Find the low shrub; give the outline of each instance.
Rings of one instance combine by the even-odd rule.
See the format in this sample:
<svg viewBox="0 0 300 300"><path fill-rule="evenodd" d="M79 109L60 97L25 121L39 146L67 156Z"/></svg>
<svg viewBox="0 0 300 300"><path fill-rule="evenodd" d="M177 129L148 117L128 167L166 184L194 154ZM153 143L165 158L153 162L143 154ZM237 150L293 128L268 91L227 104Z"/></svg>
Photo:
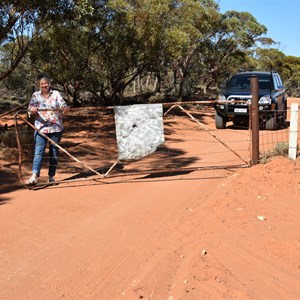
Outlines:
<svg viewBox="0 0 300 300"><path fill-rule="evenodd" d="M8 161L16 159L18 156L18 146L17 142L16 135L14 128L9 128L9 129L5 131L0 133L0 159ZM33 143L33 134L32 132L28 132L27 127L23 129L19 130L19 135L20 141L22 148L22 153L26 156L32 155L34 150L32 149L34 148Z"/></svg>
<svg viewBox="0 0 300 300"><path fill-rule="evenodd" d="M285 142L279 142L274 148L274 149L260 155L260 160L258 161L263 164L268 162L271 157L278 156L288 156L289 144Z"/></svg>

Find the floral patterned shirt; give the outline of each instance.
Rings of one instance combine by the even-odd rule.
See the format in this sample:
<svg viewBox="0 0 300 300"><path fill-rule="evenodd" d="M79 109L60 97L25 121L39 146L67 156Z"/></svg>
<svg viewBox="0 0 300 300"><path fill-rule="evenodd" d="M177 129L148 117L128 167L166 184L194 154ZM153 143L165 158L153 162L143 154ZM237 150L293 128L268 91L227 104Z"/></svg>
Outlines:
<svg viewBox="0 0 300 300"><path fill-rule="evenodd" d="M62 119L62 111L38 111L34 126L43 133L47 133L60 132L64 129ZM30 102L28 108L36 107L39 109L52 109L66 107L67 105L58 91L50 89L50 93L48 98L45 98L41 93L41 91L38 91L33 94Z"/></svg>

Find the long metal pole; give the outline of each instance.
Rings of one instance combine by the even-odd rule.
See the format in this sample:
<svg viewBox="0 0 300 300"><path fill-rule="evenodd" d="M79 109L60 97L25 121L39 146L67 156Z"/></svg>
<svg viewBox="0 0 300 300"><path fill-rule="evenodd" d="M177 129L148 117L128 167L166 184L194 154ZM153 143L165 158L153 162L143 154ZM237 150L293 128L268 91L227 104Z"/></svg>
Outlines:
<svg viewBox="0 0 300 300"><path fill-rule="evenodd" d="M22 147L19 134L18 127L17 119L16 114L14 119L15 125L15 131L16 137L18 148L18 177L20 182L23 183L22 180Z"/></svg>
<svg viewBox="0 0 300 300"><path fill-rule="evenodd" d="M15 118L19 117L19 118L25 122L31 127L35 130L37 130L39 134L45 138L51 143L53 144L63 152L71 158L80 164L94 173L102 178L105 176L101 174L84 163L79 160L68 152L66 150L56 143L51 139L47 136L41 132L33 125L24 118L16 114Z"/></svg>
<svg viewBox="0 0 300 300"><path fill-rule="evenodd" d="M250 80L251 84L251 91L252 99L251 108L251 112L250 117L251 115L251 122L250 120L251 125L252 135L252 164L255 165L259 163L259 124L258 103L259 91L258 82L258 78L253 76Z"/></svg>
<svg viewBox="0 0 300 300"><path fill-rule="evenodd" d="M100 182L105 184L116 183L124 182L125 181L112 182L108 182L105 180L110 180L114 178L121 178L126 177L137 176L166 173L170 174L184 172L204 171L207 170L217 170L222 169L229 170L243 168L250 168L249 163L244 165L229 165L225 167L223 166L198 167L188 168L177 168L179 167L164 168L157 170L144 170L146 171L118 174L114 174L107 177L103 177ZM74 183L90 181L94 181L99 182L99 177L91 177L89 178L85 177L83 178L71 179L67 179L59 180L55 181L55 184L61 184ZM49 186L54 185L50 183L40 183L30 189L36 190Z"/></svg>

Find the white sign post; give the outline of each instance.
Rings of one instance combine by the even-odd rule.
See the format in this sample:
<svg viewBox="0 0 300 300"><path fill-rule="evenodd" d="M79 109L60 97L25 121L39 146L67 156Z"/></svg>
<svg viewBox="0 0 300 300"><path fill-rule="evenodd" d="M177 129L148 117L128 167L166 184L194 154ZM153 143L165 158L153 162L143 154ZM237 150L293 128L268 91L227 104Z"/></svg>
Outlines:
<svg viewBox="0 0 300 300"><path fill-rule="evenodd" d="M289 158L294 160L296 159L298 143L298 104L296 103L292 103L291 106L290 125L289 144L289 150L288 154Z"/></svg>

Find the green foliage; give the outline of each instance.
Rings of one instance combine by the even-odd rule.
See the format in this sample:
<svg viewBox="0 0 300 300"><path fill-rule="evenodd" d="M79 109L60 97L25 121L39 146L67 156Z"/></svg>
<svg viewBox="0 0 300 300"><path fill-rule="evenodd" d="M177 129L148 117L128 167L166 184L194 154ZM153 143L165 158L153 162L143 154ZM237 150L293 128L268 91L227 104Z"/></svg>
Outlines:
<svg viewBox="0 0 300 300"><path fill-rule="evenodd" d="M10 51L9 63L5 65L5 69L1 65L0 80L2 80L11 74L16 69L31 47L33 42L39 37L43 35L51 26L62 26L66 19L72 20L76 16L75 12L79 12L74 8L78 7L71 1L53 0L45 1L37 0L33 1L25 0L0 0L0 46L6 47L6 51ZM85 1L75 1L79 3L79 8L85 8ZM0 59L2 59L2 49L0 49Z"/></svg>
<svg viewBox="0 0 300 300"><path fill-rule="evenodd" d="M287 93L292 96L296 97L300 97L300 57L288 56L284 58L282 69L282 75L285 82L285 85L287 89Z"/></svg>
<svg viewBox="0 0 300 300"><path fill-rule="evenodd" d="M201 87L203 96L210 97L216 95L219 89L217 89L224 80L226 73L230 73L235 71L247 61L247 49L255 45L255 39L260 35L266 31L266 28L258 23L253 16L248 13L241 13L233 11L229 11L223 15L210 12L211 20L209 21L210 27L205 29L206 34L202 40L197 45L196 51L193 52L193 56L189 61L190 65L188 69L190 87L196 86Z"/></svg>
<svg viewBox="0 0 300 300"><path fill-rule="evenodd" d="M285 57L285 56L282 52L278 50L273 48L269 49L265 49L259 48L256 51L256 56L259 64L259 68L263 70L275 70L281 73L282 73L283 64Z"/></svg>
<svg viewBox="0 0 300 300"><path fill-rule="evenodd" d="M221 14L215 0L101 0L97 1L87 0L64 1L60 0L43 1L39 0L9 1L0 0L0 47L0 80L5 78L5 84L9 87L26 87L25 80L32 83L38 72L47 72L54 80L54 84L61 89L74 105L85 105L86 94L93 95L92 103L99 105L124 103L127 96L151 95L151 101L166 95L171 95L178 98L185 98L194 94L196 87L202 97L213 97L218 93L218 89L226 74L241 68L261 69L272 68L282 73L291 93L299 93L299 63L296 58L286 57L279 50L263 48L275 44L271 38L261 36L268 30L249 13L232 11ZM257 43L261 44L262 48L257 48Z"/></svg>

